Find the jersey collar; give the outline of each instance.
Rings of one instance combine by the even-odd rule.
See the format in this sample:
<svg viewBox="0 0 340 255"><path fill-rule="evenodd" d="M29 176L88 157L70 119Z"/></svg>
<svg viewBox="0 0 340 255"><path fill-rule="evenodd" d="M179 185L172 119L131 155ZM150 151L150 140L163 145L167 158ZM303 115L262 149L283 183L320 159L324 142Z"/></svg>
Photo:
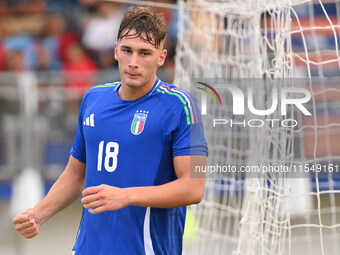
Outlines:
<svg viewBox="0 0 340 255"><path fill-rule="evenodd" d="M118 95L118 90L122 83L121 82L120 80L119 84L114 88L115 92L115 97L119 100L117 101L123 102L127 102L125 103L131 102L129 103L135 102L144 98L147 97L151 96L156 89L160 86L161 82L161 81L157 76L157 78L151 90L146 94L142 97L135 100L125 100L121 99Z"/></svg>

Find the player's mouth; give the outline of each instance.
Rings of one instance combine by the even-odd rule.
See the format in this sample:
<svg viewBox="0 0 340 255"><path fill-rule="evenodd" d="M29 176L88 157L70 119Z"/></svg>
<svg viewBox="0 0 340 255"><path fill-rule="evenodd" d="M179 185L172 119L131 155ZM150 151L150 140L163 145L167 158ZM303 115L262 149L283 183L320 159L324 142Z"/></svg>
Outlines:
<svg viewBox="0 0 340 255"><path fill-rule="evenodd" d="M141 75L137 74L131 73L127 73L127 75L131 78L137 78Z"/></svg>

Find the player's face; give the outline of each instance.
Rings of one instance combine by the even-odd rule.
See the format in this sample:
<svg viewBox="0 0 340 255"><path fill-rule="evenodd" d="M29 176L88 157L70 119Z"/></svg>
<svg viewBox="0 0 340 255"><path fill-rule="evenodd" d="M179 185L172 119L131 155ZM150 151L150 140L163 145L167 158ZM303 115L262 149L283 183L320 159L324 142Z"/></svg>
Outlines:
<svg viewBox="0 0 340 255"><path fill-rule="evenodd" d="M156 72L158 68L163 65L166 57L167 51L163 47L163 42L158 49L153 45L145 41L139 37L123 37L119 42L115 44L115 58L118 62L118 65L121 77L122 83L124 85L131 88L138 88L151 89L156 79ZM132 31L128 34L134 34L134 31Z"/></svg>

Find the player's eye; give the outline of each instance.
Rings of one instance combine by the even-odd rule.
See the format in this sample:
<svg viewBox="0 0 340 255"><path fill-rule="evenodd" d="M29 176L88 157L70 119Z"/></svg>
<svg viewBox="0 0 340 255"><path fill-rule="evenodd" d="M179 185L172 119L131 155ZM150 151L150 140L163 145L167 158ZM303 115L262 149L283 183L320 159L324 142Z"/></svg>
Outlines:
<svg viewBox="0 0 340 255"><path fill-rule="evenodd" d="M149 56L151 54L148 52L142 52L141 55L144 56Z"/></svg>
<svg viewBox="0 0 340 255"><path fill-rule="evenodd" d="M133 52L129 49L123 49L122 51L127 54L131 54Z"/></svg>

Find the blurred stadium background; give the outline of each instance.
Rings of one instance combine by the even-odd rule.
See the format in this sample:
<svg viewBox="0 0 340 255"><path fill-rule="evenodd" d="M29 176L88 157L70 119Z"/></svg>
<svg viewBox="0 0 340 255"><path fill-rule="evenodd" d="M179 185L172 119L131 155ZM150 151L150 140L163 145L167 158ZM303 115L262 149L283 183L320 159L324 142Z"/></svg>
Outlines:
<svg viewBox="0 0 340 255"><path fill-rule="evenodd" d="M67 164L77 121L79 105L86 90L95 85L119 80L119 75L113 53L113 47L123 11L130 6L126 3L112 3L96 0L1 0L0 5L0 218L0 255L12 255L69 254L74 243L81 215L81 206L79 201L43 227L40 236L33 240L25 240L16 233L11 222L13 215L27 205L27 201L16 199L15 204L10 202L13 195L13 183L23 169L34 169L40 173L43 181L45 194ZM168 81L173 81L174 65L174 52L176 44L176 13L174 9L158 8L156 10L164 13L169 30L166 46L168 50L168 56L165 66L159 70L159 78ZM25 192L33 196L39 189L39 183L33 181ZM170 4L174 1L156 1Z"/></svg>
<svg viewBox="0 0 340 255"><path fill-rule="evenodd" d="M81 204L77 202L44 224L38 237L31 240L25 240L13 229L12 216L37 197L33 193L39 189L39 183L31 182L22 192L32 196L31 201L22 201L20 195L14 194L13 187L18 184L18 177L23 170L27 170L27 176L32 176L38 172L42 180L45 194L66 165L75 132L80 102L85 91L93 85L119 80L117 64L113 57L113 46L123 10L132 2L146 3L142 1L59 0L1 0L0 5L0 255L18 255L69 254L74 243L81 215ZM291 45L295 55L294 74L298 77L340 77L338 45L339 41L340 14L338 1L299 1L303 3L295 7L292 16L292 26ZM315 209L311 215L292 219L290 227L295 224L314 224L316 228L308 227L302 230L290 228L289 234L296 231L298 237L293 243L304 241L309 245L299 247L295 253L307 254L339 254L338 246L333 243L340 241L339 226L339 180L332 178L323 182L310 181L311 191L318 193L313 200ZM220 195L218 202L214 201L210 205L208 199L203 202L203 209L193 209L199 219L199 224L206 225L193 235L200 235L204 238L195 240L205 244L204 248L187 248L187 254L198 254L198 251L214 254L231 254L237 247L236 237L241 234L234 229L240 227L235 222L241 218L239 194L231 198L232 202L224 207L223 202L229 200ZM179 10L185 2L193 2L202 13L210 2L223 2L228 3L234 1L179 1L163 0L147 2L157 11L164 13L169 30L166 46L168 53L166 64L160 69L158 74L161 79L168 82L174 81L176 75L184 75L181 71L188 68L183 51L188 47L183 41L183 29L188 27L205 30L209 20L197 15L195 24L180 19ZM320 112L327 112L326 124L330 122L335 124L317 138L318 144L316 155L314 151L316 134L310 129L297 134L303 140L301 152L306 156L305 160L325 155L332 158L332 162L339 162L340 149L339 108L340 99L339 92L332 91L315 97ZM226 64L231 72L226 74L237 78L237 54L233 51L234 58ZM321 230L324 226L332 226L323 231L330 231L330 239L325 240L325 246L332 244L321 252L319 246L323 242ZM199 38L202 34L193 32L187 42L193 41L196 46L206 51ZM230 30L223 31L212 25L210 30L219 35L232 38L235 34ZM211 239L207 236L213 236L212 245L218 244L220 253L204 242ZM297 55L303 56L306 50L311 61L320 63L314 65ZM320 191L326 191L320 207ZM263 251L255 254L277 254L272 251ZM307 119L303 125L313 125L313 120ZM307 28L324 26L329 28L311 30ZM326 211L322 216L323 224L317 220L321 218L320 211ZM235 5L230 5L232 14L235 15ZM183 43L177 46L178 33ZM218 184L235 188L235 183L226 185L222 183ZM273 54L273 49L268 46L268 55ZM197 70L207 66L192 65ZM332 21L330 27L325 11ZM221 8L221 20L226 17ZM212 225L224 225L213 230ZM249 38L245 38L241 44L249 42ZM233 211L233 204L240 207ZM268 12L268 17L276 15ZM180 62L175 63L175 55ZM339 86L336 80L334 86ZM191 24L182 26L186 22ZM228 221L225 217L233 219Z"/></svg>

